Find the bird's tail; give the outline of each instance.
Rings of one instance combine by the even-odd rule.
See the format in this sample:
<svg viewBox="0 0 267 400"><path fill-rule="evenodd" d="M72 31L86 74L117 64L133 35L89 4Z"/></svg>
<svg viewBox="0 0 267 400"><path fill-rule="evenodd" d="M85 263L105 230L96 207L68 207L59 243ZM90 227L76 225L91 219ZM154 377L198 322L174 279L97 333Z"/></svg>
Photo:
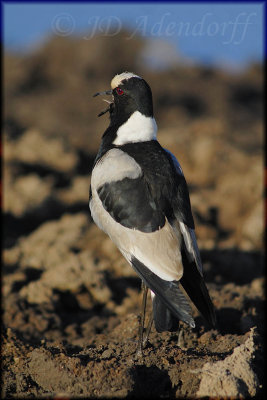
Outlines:
<svg viewBox="0 0 267 400"><path fill-rule="evenodd" d="M216 324L216 319L215 310L212 302L207 288L205 284L204 279L199 272L197 267L195 263L189 261L184 250L182 252L182 260L184 267L184 271L183 276L180 281L187 294L209 324L214 328Z"/></svg>
<svg viewBox="0 0 267 400"><path fill-rule="evenodd" d="M159 332L169 331L172 332L177 331L179 327L179 319L172 314L166 306L161 300L158 296L154 296L153 299L153 317L156 331Z"/></svg>
<svg viewBox="0 0 267 400"><path fill-rule="evenodd" d="M168 326L173 327L174 322L173 317L186 323L191 327L195 327L194 320L191 315L191 308L185 296L179 287L179 282L163 280L146 267L144 264L134 257L130 260L133 267L144 282L152 291L155 295L155 299L153 305L153 309L155 324L157 323L159 329L167 330L164 327Z"/></svg>

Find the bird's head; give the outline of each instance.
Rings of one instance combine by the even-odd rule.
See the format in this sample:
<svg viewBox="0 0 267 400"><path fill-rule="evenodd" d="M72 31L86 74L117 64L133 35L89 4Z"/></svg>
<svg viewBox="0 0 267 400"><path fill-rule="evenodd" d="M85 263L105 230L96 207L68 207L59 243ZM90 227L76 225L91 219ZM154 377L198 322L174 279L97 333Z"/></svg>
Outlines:
<svg viewBox="0 0 267 400"><path fill-rule="evenodd" d="M153 108L152 93L150 87L144 79L134 73L128 72L123 72L123 73L115 75L111 82L111 90L96 93L94 96L101 95L112 95L112 101L104 100L109 103L109 107L98 115L100 116L109 111L110 117L110 127L114 127L112 131L116 136L113 143L118 145L133 142L156 139L157 126L153 116Z"/></svg>
<svg viewBox="0 0 267 400"><path fill-rule="evenodd" d="M152 95L150 87L144 79L134 73L128 72L123 72L123 73L115 75L111 82L111 90L96 93L94 96L101 95L112 95L113 101L104 100L109 103L109 107L98 115L100 116L109 111L112 120L119 118L120 119L127 120L135 111L139 111L142 114L148 117L153 117L153 106Z"/></svg>

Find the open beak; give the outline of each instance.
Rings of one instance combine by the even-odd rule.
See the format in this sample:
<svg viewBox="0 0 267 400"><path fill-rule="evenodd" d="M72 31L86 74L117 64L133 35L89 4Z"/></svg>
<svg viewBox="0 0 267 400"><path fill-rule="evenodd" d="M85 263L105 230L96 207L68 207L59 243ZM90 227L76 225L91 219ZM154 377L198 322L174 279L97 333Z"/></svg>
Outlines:
<svg viewBox="0 0 267 400"><path fill-rule="evenodd" d="M111 109L113 102L111 102L107 100L103 100L109 103L109 107L100 113L99 112L98 117L99 117L103 115L109 111L111 114ZM95 97L99 95L112 95L112 90L107 90L109 91L98 92L93 95L93 97Z"/></svg>

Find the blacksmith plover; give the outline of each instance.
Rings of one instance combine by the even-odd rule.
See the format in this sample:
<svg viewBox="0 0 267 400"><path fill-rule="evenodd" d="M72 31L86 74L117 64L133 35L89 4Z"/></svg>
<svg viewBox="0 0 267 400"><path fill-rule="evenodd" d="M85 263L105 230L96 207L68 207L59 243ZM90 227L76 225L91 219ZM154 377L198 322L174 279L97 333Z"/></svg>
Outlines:
<svg viewBox="0 0 267 400"><path fill-rule="evenodd" d="M215 326L215 311L203 278L202 266L194 229L194 224L187 185L180 165L172 153L162 147L157 140L157 126L153 114L153 106L151 89L145 80L129 71L115 76L111 82L111 90L100 92L95 95L104 94L112 95L113 100L101 115L109 111L110 123L103 135L101 145L95 160L91 180L89 204L93 220L108 235L141 278L144 290L138 349L139 354L144 344L143 333L147 290L150 289L153 307L153 312L149 322L146 334L146 342L153 319L157 332L178 330L179 320L184 322L191 327L195 327L188 300L182 290L181 286L204 317L211 325Z"/></svg>

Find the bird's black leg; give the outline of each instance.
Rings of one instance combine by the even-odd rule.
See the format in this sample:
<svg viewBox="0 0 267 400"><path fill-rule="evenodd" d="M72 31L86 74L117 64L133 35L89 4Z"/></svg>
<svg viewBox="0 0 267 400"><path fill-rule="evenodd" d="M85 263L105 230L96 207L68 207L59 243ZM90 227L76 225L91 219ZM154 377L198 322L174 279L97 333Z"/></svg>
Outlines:
<svg viewBox="0 0 267 400"><path fill-rule="evenodd" d="M184 336L184 331L183 327L180 326L179 328L178 339L177 344L181 349L186 350Z"/></svg>
<svg viewBox="0 0 267 400"><path fill-rule="evenodd" d="M145 313L147 297L148 288L142 281L142 285L143 297L141 310L139 324L139 339L136 354L138 355L142 355L143 345L143 334L145 318Z"/></svg>
<svg viewBox="0 0 267 400"><path fill-rule="evenodd" d="M151 329L153 321L153 312L152 310L150 317L145 333L143 340L143 349L146 346L148 339Z"/></svg>

